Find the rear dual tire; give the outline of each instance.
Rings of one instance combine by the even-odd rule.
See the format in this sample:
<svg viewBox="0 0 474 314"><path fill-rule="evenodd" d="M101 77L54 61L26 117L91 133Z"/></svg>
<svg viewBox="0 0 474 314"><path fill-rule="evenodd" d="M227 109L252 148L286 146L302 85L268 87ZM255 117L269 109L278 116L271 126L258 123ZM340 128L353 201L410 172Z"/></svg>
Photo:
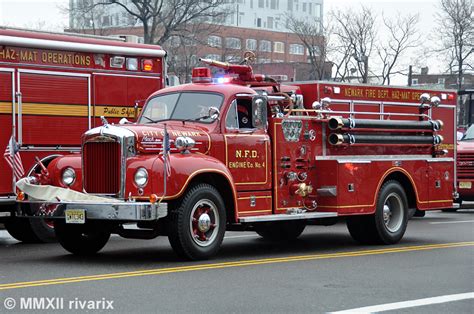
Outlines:
<svg viewBox="0 0 474 314"><path fill-rule="evenodd" d="M394 244L399 242L402 238L406 230L408 222L408 204L406 195L402 186L396 181L391 180L386 182L382 187L378 194L375 213L371 215L349 217L347 220L347 226L350 233L354 240L364 244Z"/></svg>
<svg viewBox="0 0 474 314"><path fill-rule="evenodd" d="M21 218L13 217L5 223L5 227L11 236L17 240L26 243L47 243L56 242L55 232L52 224L47 221L43 219L31 218Z"/></svg>

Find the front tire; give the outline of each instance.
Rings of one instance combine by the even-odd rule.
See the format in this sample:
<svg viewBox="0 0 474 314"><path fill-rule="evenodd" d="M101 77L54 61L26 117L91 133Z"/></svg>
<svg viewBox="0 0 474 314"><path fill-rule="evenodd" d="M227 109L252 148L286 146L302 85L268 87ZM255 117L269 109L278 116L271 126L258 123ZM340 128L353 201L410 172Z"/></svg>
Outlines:
<svg viewBox="0 0 474 314"><path fill-rule="evenodd" d="M108 241L111 233L107 229L95 222L89 222L83 225L71 224L67 224L62 220L56 220L54 223L54 227L58 241L64 249L76 255L80 255L84 256L89 255L93 255L102 249Z"/></svg>
<svg viewBox="0 0 474 314"><path fill-rule="evenodd" d="M226 214L224 202L218 191L212 186L208 184L199 184L190 188L176 208L170 210L168 223L169 227L168 234L168 238L171 245L174 250L180 257L191 260L207 259L217 253L223 240L226 226Z"/></svg>
<svg viewBox="0 0 474 314"><path fill-rule="evenodd" d="M352 237L357 241L366 244L394 244L399 242L402 238L406 230L408 221L408 204L406 195L402 186L396 181L387 181L382 187L379 192L376 205L376 210L374 215L364 216L349 217L347 221L347 226Z"/></svg>

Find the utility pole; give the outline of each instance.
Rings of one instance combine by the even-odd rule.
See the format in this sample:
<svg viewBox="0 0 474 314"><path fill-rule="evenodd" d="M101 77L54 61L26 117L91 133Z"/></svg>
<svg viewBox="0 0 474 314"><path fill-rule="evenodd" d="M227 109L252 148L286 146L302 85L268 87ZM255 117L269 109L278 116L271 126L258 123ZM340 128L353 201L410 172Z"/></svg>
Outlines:
<svg viewBox="0 0 474 314"><path fill-rule="evenodd" d="M411 86L412 86L412 65L410 65L408 71L408 84L406 85Z"/></svg>

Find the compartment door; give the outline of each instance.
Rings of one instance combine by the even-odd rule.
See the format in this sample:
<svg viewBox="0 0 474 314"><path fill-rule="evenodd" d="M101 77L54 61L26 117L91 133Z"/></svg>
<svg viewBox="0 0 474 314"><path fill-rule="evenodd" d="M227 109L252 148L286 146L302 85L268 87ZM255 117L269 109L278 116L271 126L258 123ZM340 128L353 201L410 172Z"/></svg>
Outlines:
<svg viewBox="0 0 474 314"><path fill-rule="evenodd" d="M3 154L7 146L13 130L13 124L15 120L15 92L14 69L0 68L0 127L1 125L0 134L0 154L1 152L0 161L0 196L11 194L13 190L13 175L11 169L3 156Z"/></svg>
<svg viewBox="0 0 474 314"><path fill-rule="evenodd" d="M80 146L81 135L90 127L90 75L86 74L29 70L18 70L18 91L20 96L18 100L19 110L18 138L22 146L44 146L48 147L67 146Z"/></svg>

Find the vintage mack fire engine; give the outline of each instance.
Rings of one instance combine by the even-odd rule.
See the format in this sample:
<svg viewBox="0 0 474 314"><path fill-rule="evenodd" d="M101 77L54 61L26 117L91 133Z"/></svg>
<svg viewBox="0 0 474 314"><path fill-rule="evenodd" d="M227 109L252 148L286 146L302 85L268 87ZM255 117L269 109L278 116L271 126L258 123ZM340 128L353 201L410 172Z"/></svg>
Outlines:
<svg viewBox="0 0 474 314"><path fill-rule="evenodd" d="M203 63L223 69L227 75L217 78L211 77L209 68L196 68L193 72L193 83L160 90L150 96L137 122L119 125L105 124L86 132L82 138L82 154L61 157L53 160L44 172L22 180L16 185L23 191L17 215L53 219L58 240L65 249L75 254L92 254L103 248L112 232L128 238L153 238L159 235L167 235L172 247L180 256L190 259L208 258L218 251L226 230L254 230L265 239L286 240L299 237L308 222L328 224L344 216L353 239L365 243L396 244L404 235L409 219L415 212L452 207L455 176L454 158L455 130L455 92L431 90L431 95L422 90L317 82L311 82L285 86L263 75L254 74L249 64L235 65L204 59Z"/></svg>
<svg viewBox="0 0 474 314"><path fill-rule="evenodd" d="M104 116L112 122L118 122L121 118L134 117L149 95L164 86L164 61L165 52L158 46L129 43L108 37L68 35L46 32L37 32L14 29L0 28L0 148L2 152L12 142L18 143L16 159L21 156L24 171L13 171L2 154L0 158L0 222L4 222L11 235L21 241L32 242L55 240L52 224L47 221L39 220L16 219L12 214L15 208L15 183L22 177L22 173L28 176L40 171L40 165L35 159L40 159L43 166L47 166L49 162L58 156L80 151L80 139L82 134L89 129L101 124L100 116ZM16 164L16 170L22 165Z"/></svg>

